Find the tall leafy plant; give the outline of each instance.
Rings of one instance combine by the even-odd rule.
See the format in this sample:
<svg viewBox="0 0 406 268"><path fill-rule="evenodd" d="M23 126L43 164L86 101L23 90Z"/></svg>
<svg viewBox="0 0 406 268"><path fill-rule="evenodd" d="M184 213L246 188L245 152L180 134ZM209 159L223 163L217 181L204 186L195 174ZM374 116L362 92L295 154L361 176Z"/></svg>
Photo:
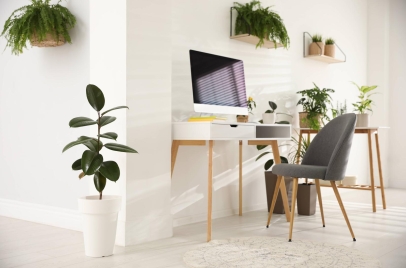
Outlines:
<svg viewBox="0 0 406 268"><path fill-rule="evenodd" d="M358 86L356 83L352 82L358 89L359 93L359 101L355 103L353 103L354 109L354 111L358 111L360 114L364 114L368 111L372 111L372 106L373 102L371 98L370 98L373 94L377 94L375 93L369 93L373 90L378 87L376 85L372 86Z"/></svg>
<svg viewBox="0 0 406 268"><path fill-rule="evenodd" d="M318 130L321 127L318 118L321 117L321 120L325 119L330 120L327 114L328 110L328 106L332 106L332 98L329 94L336 92L332 89L325 88L321 89L314 83L314 88L300 91L296 93L301 94L302 98L298 101L297 105L303 105L303 111L307 113L305 120L310 124L310 128Z"/></svg>
<svg viewBox="0 0 406 268"><path fill-rule="evenodd" d="M277 48L277 43L281 43L286 50L290 44L290 40L285 26L281 17L275 12L270 9L271 7L262 8L260 1L253 0L249 3L245 4L234 2L234 7L238 13L235 25L235 35L249 33L259 38L259 41L255 47L260 47L264 44L264 40L268 40L275 43L275 48Z"/></svg>
<svg viewBox="0 0 406 268"><path fill-rule="evenodd" d="M1 35L7 39L6 47L10 47L12 51L12 54L18 55L22 53L24 48L26 48L26 42L35 38L40 42L44 40L49 33L57 40L62 36L69 43L71 43L71 38L68 31L76 25L76 18L67 8L62 6L59 3L63 0L59 0L56 5L50 5L50 0L31 0L32 4L24 6L14 11L6 21Z"/></svg>
<svg viewBox="0 0 406 268"><path fill-rule="evenodd" d="M116 117L110 116L106 116L106 114L114 110L128 108L127 106L120 106L109 109L103 112L100 111L104 108L105 100L103 93L97 86L90 84L86 86L86 93L88 102L97 113L97 120L85 117L76 117L69 121L69 126L75 128L93 125L97 125L97 137L80 136L76 141L71 142L64 147L62 152L64 152L70 148L82 144L84 145L89 149L84 151L81 157L72 164L72 169L76 171L82 171L79 175L79 179L89 175L89 176L93 175L94 184L100 196L99 199L102 200L102 193L106 184L106 179L115 182L120 178L120 170L118 164L114 161L104 161L102 154L99 153L104 147L110 150L128 153L137 153L137 151L125 145L114 143L109 143L103 144L100 138L113 140L117 140L118 135L114 132L108 132L101 134L101 128L115 121Z"/></svg>

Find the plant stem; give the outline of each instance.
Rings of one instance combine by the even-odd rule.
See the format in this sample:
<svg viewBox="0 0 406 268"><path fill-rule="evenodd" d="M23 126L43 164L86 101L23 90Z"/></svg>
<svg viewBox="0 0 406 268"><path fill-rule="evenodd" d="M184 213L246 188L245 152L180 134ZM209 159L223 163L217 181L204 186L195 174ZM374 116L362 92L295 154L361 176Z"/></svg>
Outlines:
<svg viewBox="0 0 406 268"><path fill-rule="evenodd" d="M100 141L100 127L101 129L100 122L100 112L98 112L98 133L97 148L97 156L99 153L100 147L99 149L100 143L99 145ZM99 200L102 200L102 192L101 190Z"/></svg>
<svg viewBox="0 0 406 268"><path fill-rule="evenodd" d="M100 195L99 200L102 200L102 192L100 192Z"/></svg>

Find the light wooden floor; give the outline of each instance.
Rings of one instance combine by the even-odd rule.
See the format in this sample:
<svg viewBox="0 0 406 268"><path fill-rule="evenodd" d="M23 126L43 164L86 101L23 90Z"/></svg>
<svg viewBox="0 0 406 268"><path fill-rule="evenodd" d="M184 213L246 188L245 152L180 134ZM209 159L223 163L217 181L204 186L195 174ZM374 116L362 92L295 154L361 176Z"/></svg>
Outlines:
<svg viewBox="0 0 406 268"><path fill-rule="evenodd" d="M91 258L84 256L82 233L64 229L8 218L0 217L0 267L93 267L98 268L109 267L145 267L149 268L160 267L184 267L182 257L185 252L198 245L204 243L206 237L205 228L205 223L192 224L175 228L174 237L136 246L124 247L116 247L114 256L103 258ZM398 190L388 189L386 193L388 209L384 212L379 205L376 214L371 212L370 202L370 193L366 191L345 190L339 189L358 242L352 242L349 232L331 189L323 188L323 198L325 206L326 227L322 228L320 215L295 217L295 223L293 239L310 240L344 245L358 249L380 259L383 266L393 268L406 266L406 190ZM213 220L213 239L223 239L232 237L255 236L278 236L288 238L288 225L284 216L276 215L272 218L270 229L265 228L267 216L266 210L245 213L242 217L234 216ZM381 199L377 198L379 204Z"/></svg>

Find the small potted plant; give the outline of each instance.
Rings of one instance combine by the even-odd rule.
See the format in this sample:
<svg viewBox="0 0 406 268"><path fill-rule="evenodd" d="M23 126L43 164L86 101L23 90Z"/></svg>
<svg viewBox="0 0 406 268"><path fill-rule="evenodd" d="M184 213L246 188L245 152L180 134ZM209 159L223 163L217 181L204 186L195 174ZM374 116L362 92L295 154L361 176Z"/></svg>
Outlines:
<svg viewBox="0 0 406 268"><path fill-rule="evenodd" d="M336 108L331 107L332 114L332 118L336 118L336 117L347 113L347 103L345 99L344 104L340 103L337 100Z"/></svg>
<svg viewBox="0 0 406 268"><path fill-rule="evenodd" d="M276 12L270 9L270 7L263 8L260 1L253 0L250 3L242 4L234 2L234 7L238 13L235 24L235 33L236 35L249 33L250 35L257 36L259 40L256 46L257 48L264 45L264 40L268 40L273 42L276 49L279 42L286 49L289 47L290 41L286 28L282 19Z"/></svg>
<svg viewBox="0 0 406 268"><path fill-rule="evenodd" d="M334 58L335 56L335 43L334 39L330 38L327 38L325 41L325 46L324 55L327 56Z"/></svg>
<svg viewBox="0 0 406 268"><path fill-rule="evenodd" d="M309 47L309 55L324 55L324 44L322 41L322 35L316 34L312 36L312 42Z"/></svg>
<svg viewBox="0 0 406 268"><path fill-rule="evenodd" d="M1 35L7 39L6 47L10 47L12 51L12 54L18 55L22 53L24 48L26 48L26 42L29 40L32 46L45 47L53 47L62 45L66 42L71 43L71 38L68 31L75 26L76 22L75 16L65 7L60 5L61 0L54 5L50 5L50 0L31 0L31 5L24 6L14 11L6 21Z"/></svg>
<svg viewBox="0 0 406 268"><path fill-rule="evenodd" d="M371 111L372 113L372 106L373 102L371 98L370 98L374 93L369 93L373 90L378 87L376 85L372 86L358 86L356 83L352 82L358 89L359 93L358 98L360 99L357 102L352 104L354 107L354 111L358 112L357 116L357 120L356 127L368 127L369 125L369 115L366 111Z"/></svg>
<svg viewBox="0 0 406 268"><path fill-rule="evenodd" d="M298 101L297 105L303 105L303 112L299 112L300 128L309 128L317 130L321 129L321 124L323 124L323 119L330 120L327 114L328 110L328 105L331 106L331 102L332 98L329 94L336 92L332 89L325 89L327 88L320 89L314 82L314 88L300 91L296 93L301 94L302 98Z"/></svg>
<svg viewBox="0 0 406 268"><path fill-rule="evenodd" d="M277 109L277 105L275 102L271 101L268 102L270 109L266 110L265 113L263 113L262 117L264 125L265 124L275 124L276 120L276 115L275 110Z"/></svg>
<svg viewBox="0 0 406 268"><path fill-rule="evenodd" d="M105 111L101 113L105 103L104 96L102 92L97 86L89 84L86 88L86 94L89 103L97 113L97 120L85 117L77 117L70 120L69 126L73 128L88 126L93 125L97 125L97 136L93 137L81 136L75 141L69 143L63 149L62 153L74 146L82 144L87 147L80 158L72 164L72 169L76 171L80 171L79 180L86 176L93 176L94 185L99 194L96 196L86 196L78 199L79 211L83 214L84 222L84 226L83 230L85 247L85 255L92 257L102 257L112 255L116 236L117 219L120 208L121 200L121 196L103 196L102 193L106 185L107 180L115 182L120 178L120 170L118 164L114 161L105 161L100 151L104 148L115 151L129 153L137 153L137 151L127 146L116 143L102 143L101 138L113 140L117 139L118 135L113 132L109 132L101 134L101 128L110 123L115 121L116 117L105 115L114 110L128 108L127 106L119 106Z"/></svg>
<svg viewBox="0 0 406 268"><path fill-rule="evenodd" d="M249 97L247 101L247 105L249 114L253 115L252 111L253 111L254 108L256 108L256 103L252 97ZM249 116L250 115L237 115L237 122L241 122L245 123L248 122Z"/></svg>

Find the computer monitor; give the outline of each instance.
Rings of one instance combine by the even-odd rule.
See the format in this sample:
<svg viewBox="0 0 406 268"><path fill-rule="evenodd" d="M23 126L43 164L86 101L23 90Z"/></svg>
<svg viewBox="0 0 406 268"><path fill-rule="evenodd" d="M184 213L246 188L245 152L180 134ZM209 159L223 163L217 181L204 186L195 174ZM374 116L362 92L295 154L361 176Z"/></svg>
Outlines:
<svg viewBox="0 0 406 268"><path fill-rule="evenodd" d="M248 115L247 100L243 62L241 60L190 50L190 59L192 83L193 90L194 108L195 112L207 113L228 114Z"/></svg>

